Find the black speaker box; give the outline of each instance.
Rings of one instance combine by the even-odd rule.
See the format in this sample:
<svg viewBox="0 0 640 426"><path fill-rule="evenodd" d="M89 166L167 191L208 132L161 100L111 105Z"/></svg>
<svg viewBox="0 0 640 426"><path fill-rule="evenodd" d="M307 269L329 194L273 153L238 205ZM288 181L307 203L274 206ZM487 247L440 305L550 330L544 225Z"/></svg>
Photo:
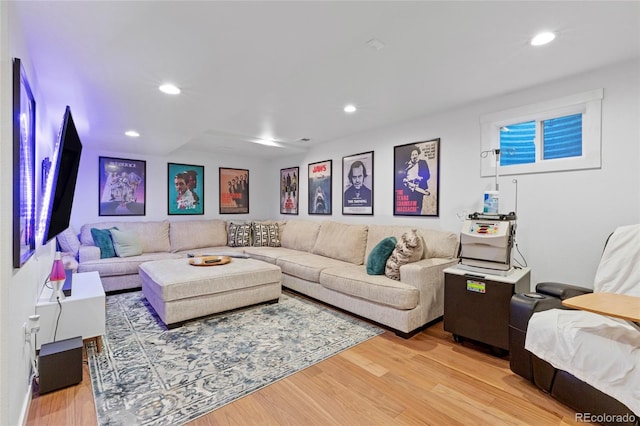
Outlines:
<svg viewBox="0 0 640 426"><path fill-rule="evenodd" d="M43 394L76 384L82 382L82 337L76 337L42 345L39 354L39 393Z"/></svg>

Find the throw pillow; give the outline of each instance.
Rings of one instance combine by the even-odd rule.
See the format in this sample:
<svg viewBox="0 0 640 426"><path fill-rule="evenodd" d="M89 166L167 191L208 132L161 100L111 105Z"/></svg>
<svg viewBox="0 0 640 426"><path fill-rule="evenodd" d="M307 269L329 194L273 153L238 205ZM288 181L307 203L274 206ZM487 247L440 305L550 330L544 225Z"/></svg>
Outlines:
<svg viewBox="0 0 640 426"><path fill-rule="evenodd" d="M402 235L386 263L385 268L385 274L388 278L400 281L400 266L419 260L422 256L423 250L422 238L417 234L417 230L413 229L411 232L407 232Z"/></svg>
<svg viewBox="0 0 640 426"><path fill-rule="evenodd" d="M118 257L129 257L139 255L143 252L141 240L136 233L132 232L121 231L117 229L111 229L110 232L115 253Z"/></svg>
<svg viewBox="0 0 640 426"><path fill-rule="evenodd" d="M57 241L60 247L62 252L71 254L76 259L78 255L79 248L81 244L77 234L73 228L74 227L69 227L57 236Z"/></svg>
<svg viewBox="0 0 640 426"><path fill-rule="evenodd" d="M105 229L91 228L91 234L95 245L100 248L100 258L111 258L116 256L115 251L111 237L110 229L119 229L115 227L109 229Z"/></svg>
<svg viewBox="0 0 640 426"><path fill-rule="evenodd" d="M251 246L251 224L238 224L230 223L228 230L228 246L233 247L242 247Z"/></svg>
<svg viewBox="0 0 640 426"><path fill-rule="evenodd" d="M257 222L252 222L253 238L253 246L258 247L281 247L279 227L277 223L269 224L265 224Z"/></svg>
<svg viewBox="0 0 640 426"><path fill-rule="evenodd" d="M398 240L394 237L389 237L380 241L371 251L367 260L366 270L369 275L384 275L386 263L392 253Z"/></svg>

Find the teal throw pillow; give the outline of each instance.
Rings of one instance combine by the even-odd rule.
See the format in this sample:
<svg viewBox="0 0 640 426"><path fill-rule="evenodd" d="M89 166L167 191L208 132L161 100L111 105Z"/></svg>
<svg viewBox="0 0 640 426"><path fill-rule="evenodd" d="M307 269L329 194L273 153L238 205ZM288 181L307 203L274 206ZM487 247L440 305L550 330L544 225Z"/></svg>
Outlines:
<svg viewBox="0 0 640 426"><path fill-rule="evenodd" d="M389 237L380 241L371 251L367 260L366 270L369 275L383 275L385 272L385 266L387 261L394 249L398 239L394 237Z"/></svg>
<svg viewBox="0 0 640 426"><path fill-rule="evenodd" d="M133 232L128 232L115 229L111 229L110 231L116 256L121 257L127 257L141 255L143 251L142 248L142 244L139 237Z"/></svg>
<svg viewBox="0 0 640 426"><path fill-rule="evenodd" d="M91 234L95 245L100 248L100 259L116 257L115 251L111 237L111 234L109 229L105 229L91 228ZM110 229L118 229L119 228L114 227Z"/></svg>

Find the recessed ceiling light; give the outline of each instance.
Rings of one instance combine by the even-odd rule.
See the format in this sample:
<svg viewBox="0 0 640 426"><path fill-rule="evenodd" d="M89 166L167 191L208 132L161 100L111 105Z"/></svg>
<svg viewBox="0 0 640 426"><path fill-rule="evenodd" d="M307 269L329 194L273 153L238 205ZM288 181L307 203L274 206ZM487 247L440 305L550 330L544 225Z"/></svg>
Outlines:
<svg viewBox="0 0 640 426"><path fill-rule="evenodd" d="M263 145L275 147L283 147L283 146L272 139L254 139L249 141L251 141L251 142Z"/></svg>
<svg viewBox="0 0 640 426"><path fill-rule="evenodd" d="M543 32L536 35L536 36L532 38L530 44L533 46L539 46L544 45L554 40L556 36L554 33L550 32Z"/></svg>
<svg viewBox="0 0 640 426"><path fill-rule="evenodd" d="M181 91L178 87L172 84L164 84L160 86L159 85L159 90L167 94L176 95L180 93Z"/></svg>
<svg viewBox="0 0 640 426"><path fill-rule="evenodd" d="M344 112L348 113L352 113L356 111L356 107L353 105L346 105L344 108Z"/></svg>
<svg viewBox="0 0 640 426"><path fill-rule="evenodd" d="M129 137L139 137L140 135L137 131L133 130L130 130L125 132L125 135Z"/></svg>

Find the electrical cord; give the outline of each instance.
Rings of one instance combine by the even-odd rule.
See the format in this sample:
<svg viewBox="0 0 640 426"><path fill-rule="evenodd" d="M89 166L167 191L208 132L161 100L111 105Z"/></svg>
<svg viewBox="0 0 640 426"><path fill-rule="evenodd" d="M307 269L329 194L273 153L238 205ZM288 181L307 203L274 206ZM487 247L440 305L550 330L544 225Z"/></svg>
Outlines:
<svg viewBox="0 0 640 426"><path fill-rule="evenodd" d="M62 309L62 305L59 297L57 297L57 301L59 308L58 314L54 331L53 342L55 342L60 318L61 317Z"/></svg>
<svg viewBox="0 0 640 426"><path fill-rule="evenodd" d="M43 287L47 286L46 287L53 290L53 288L50 284L49 286L50 281L50 277L48 275L43 284Z"/></svg>
<svg viewBox="0 0 640 426"><path fill-rule="evenodd" d="M39 374L39 372L36 360L35 351L35 346L34 341L35 333L30 334L29 343L30 356L32 367L33 372L32 375L32 380L36 381L36 383L38 382Z"/></svg>
<svg viewBox="0 0 640 426"><path fill-rule="evenodd" d="M518 264L521 267L527 267L528 265L526 259L519 249L517 242L514 239L514 245L518 254L519 254L522 259L522 263L515 258L515 255L513 258L514 262Z"/></svg>

